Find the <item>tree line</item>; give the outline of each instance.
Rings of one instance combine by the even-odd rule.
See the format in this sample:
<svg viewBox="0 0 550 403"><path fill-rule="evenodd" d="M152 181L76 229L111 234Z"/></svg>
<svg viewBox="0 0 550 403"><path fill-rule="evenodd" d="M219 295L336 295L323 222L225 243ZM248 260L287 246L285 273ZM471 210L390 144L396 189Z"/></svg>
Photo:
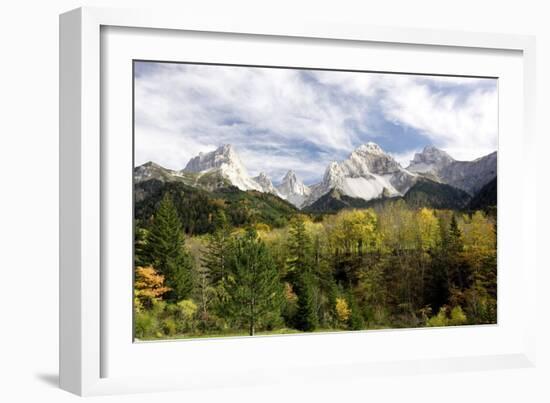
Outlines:
<svg viewBox="0 0 550 403"><path fill-rule="evenodd" d="M402 200L375 209L344 210L336 214L311 217L304 214L294 214L284 228L272 228L262 222L239 228L231 225L222 208L208 218L214 230L209 234L190 237L184 234L182 223L170 194L166 192L148 226L137 225L135 245L135 333L137 338L190 337L268 333L279 333L496 323L496 220L480 210L470 214L455 211L408 207Z"/></svg>

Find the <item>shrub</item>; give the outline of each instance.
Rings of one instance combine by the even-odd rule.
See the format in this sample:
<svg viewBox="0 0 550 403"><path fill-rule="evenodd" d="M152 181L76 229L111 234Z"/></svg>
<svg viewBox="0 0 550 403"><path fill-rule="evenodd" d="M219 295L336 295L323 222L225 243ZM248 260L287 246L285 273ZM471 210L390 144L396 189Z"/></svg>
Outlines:
<svg viewBox="0 0 550 403"><path fill-rule="evenodd" d="M172 318L166 318L162 323L162 329L164 334L168 336L172 336L176 334L177 332L177 326L176 321Z"/></svg>
<svg viewBox="0 0 550 403"><path fill-rule="evenodd" d="M284 326L284 321L281 316L282 315L278 312L268 312L259 324L261 329L269 331L279 328Z"/></svg>
<svg viewBox="0 0 550 403"><path fill-rule="evenodd" d="M264 223L256 223L254 226L257 232L269 232L271 231L271 227L268 225Z"/></svg>
<svg viewBox="0 0 550 403"><path fill-rule="evenodd" d="M191 300L182 300L177 303L177 307L178 307L184 319L189 321L193 318L198 309L196 304Z"/></svg>
<svg viewBox="0 0 550 403"><path fill-rule="evenodd" d="M182 300L175 304L169 304L166 309L168 318L169 317L173 320L176 327L176 333L188 333L193 332L197 329L198 322L196 315L198 308L196 304L191 300Z"/></svg>
<svg viewBox="0 0 550 403"><path fill-rule="evenodd" d="M465 314L460 306L455 306L451 311L451 317L448 323L448 325L454 326L458 325L462 325L466 323L467 322L467 318Z"/></svg>
<svg viewBox="0 0 550 403"><path fill-rule="evenodd" d="M463 325L463 324L467 323L467 317L460 306L455 306L450 313L450 319L447 315L448 308L444 307L440 308L440 309L437 315L430 318L427 322L427 326L434 327Z"/></svg>
<svg viewBox="0 0 550 403"><path fill-rule="evenodd" d="M432 327L438 327L447 326L448 324L448 320L446 314L446 307L441 307L437 315L430 318L427 322L427 326Z"/></svg>
<svg viewBox="0 0 550 403"><path fill-rule="evenodd" d="M135 319L135 334L136 338L143 338L154 337L158 331L158 322L155 314L149 311L142 311L140 312L136 312Z"/></svg>

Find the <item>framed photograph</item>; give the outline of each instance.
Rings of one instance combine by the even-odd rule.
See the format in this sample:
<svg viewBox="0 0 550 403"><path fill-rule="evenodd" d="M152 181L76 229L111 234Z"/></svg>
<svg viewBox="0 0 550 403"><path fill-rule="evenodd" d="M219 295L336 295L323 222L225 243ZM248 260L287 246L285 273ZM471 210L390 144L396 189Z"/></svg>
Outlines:
<svg viewBox="0 0 550 403"><path fill-rule="evenodd" d="M523 241L535 228L533 201L525 190L535 187L533 179L517 173L517 163L528 163L533 153L534 39L526 36L317 24L211 21L151 12L93 9L72 10L60 17L60 244L60 380L62 388L83 395L291 382L296 374L315 381L383 372L389 374L526 367L534 364L533 322L524 312L533 312L536 270L532 242Z"/></svg>

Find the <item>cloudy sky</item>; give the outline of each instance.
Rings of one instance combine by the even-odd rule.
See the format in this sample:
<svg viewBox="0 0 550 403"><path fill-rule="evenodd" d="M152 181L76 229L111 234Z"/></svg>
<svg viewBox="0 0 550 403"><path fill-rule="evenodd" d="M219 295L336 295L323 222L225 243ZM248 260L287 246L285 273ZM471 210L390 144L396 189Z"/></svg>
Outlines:
<svg viewBox="0 0 550 403"><path fill-rule="evenodd" d="M289 169L293 169L308 184L321 180L326 166L332 161L345 159L354 148L368 141L376 142L406 167L415 153L427 145L434 145L445 150L456 159L470 160L497 150L498 120L497 80L468 78L268 68L141 62L135 63L135 166L151 160L171 169L183 169L190 158L201 152L210 152L222 144L233 144L252 177L264 170L276 184Z"/></svg>

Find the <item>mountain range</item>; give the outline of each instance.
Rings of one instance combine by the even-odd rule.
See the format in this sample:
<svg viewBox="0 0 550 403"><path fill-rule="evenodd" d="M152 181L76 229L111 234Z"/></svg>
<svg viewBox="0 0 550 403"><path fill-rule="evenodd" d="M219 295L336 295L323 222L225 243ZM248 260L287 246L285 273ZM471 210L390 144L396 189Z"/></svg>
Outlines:
<svg viewBox="0 0 550 403"><path fill-rule="evenodd" d="M162 182L180 182L189 186L212 192L232 186L242 191L254 191L273 195L290 203L299 209L314 211L330 211L346 207L361 207L381 200L403 198L412 203L430 202L433 207L444 208L462 208L482 190L489 191L475 200L496 200L497 152L471 161L457 161L444 151L430 145L415 155L408 167L401 166L394 158L375 143L370 142L357 147L345 160L331 162L327 167L320 182L309 186L303 183L291 168L276 186L264 172L251 178L232 144L225 144L210 152L202 153L191 159L182 170L169 170L151 161L134 169L134 182L138 184L152 179ZM145 198L146 194L136 193L136 201ZM493 180L496 185L487 187Z"/></svg>

